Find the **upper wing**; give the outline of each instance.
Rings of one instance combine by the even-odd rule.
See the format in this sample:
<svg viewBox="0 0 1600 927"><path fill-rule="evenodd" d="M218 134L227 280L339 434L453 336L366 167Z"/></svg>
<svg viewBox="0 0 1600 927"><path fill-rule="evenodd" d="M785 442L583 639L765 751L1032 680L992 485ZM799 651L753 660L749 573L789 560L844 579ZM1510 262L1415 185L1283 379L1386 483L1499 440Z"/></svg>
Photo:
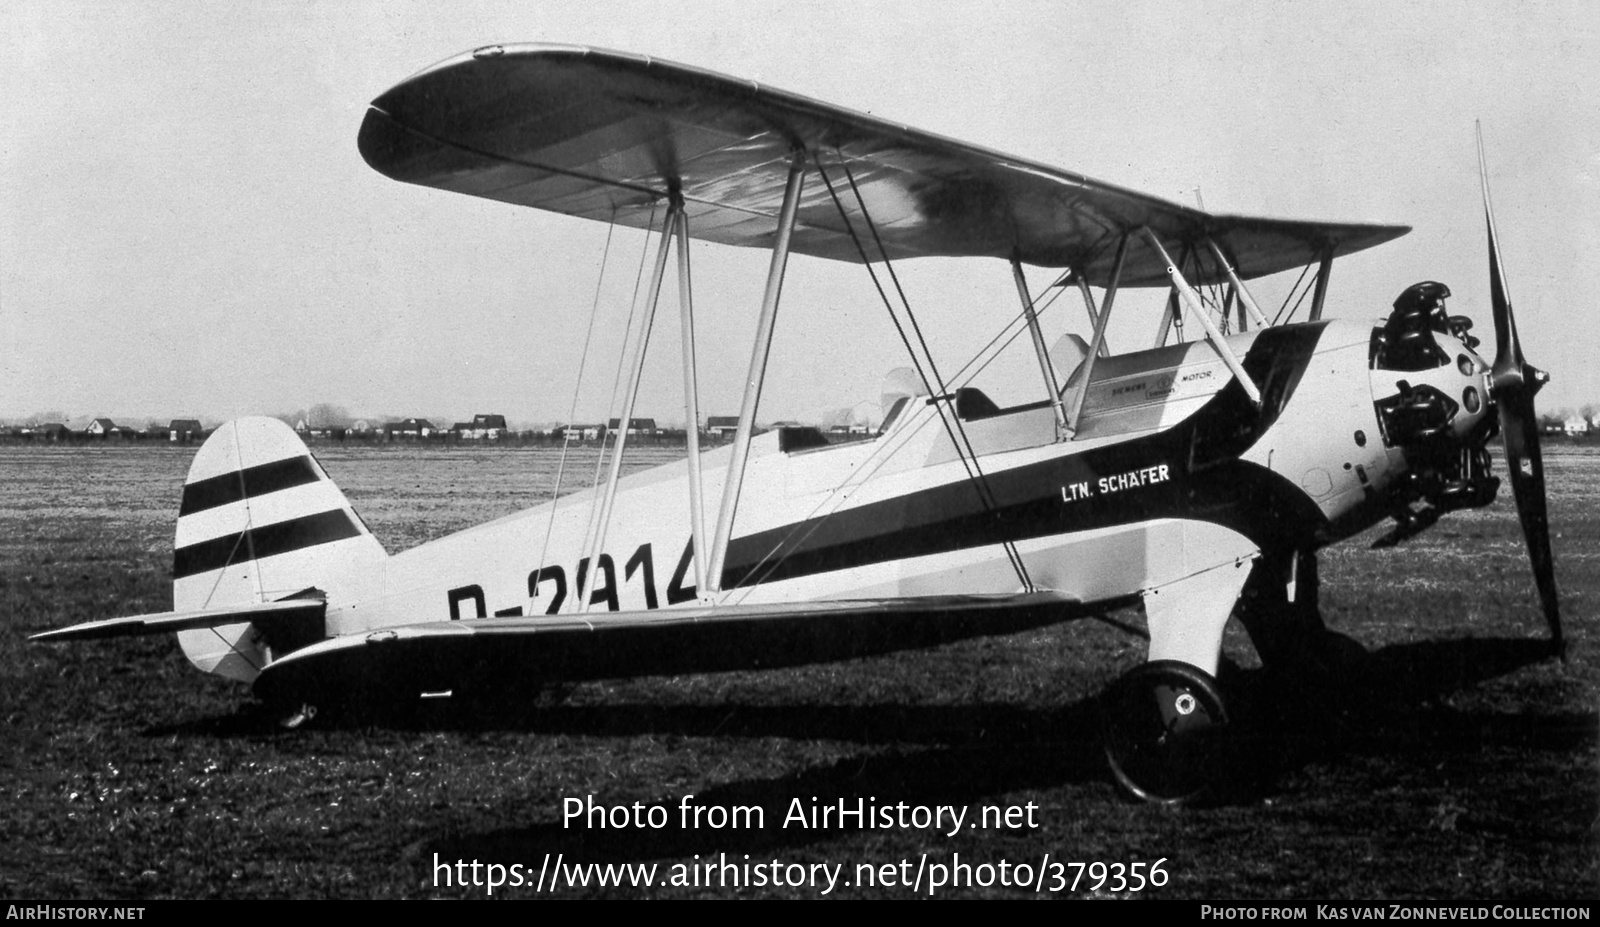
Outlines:
<svg viewBox="0 0 1600 927"><path fill-rule="evenodd" d="M681 189L694 237L733 245L771 247L792 151L800 148L831 182L871 260L880 259L849 183L852 178L889 256L1019 256L1032 265L1072 268L1098 286L1107 283L1119 236L1147 225L1174 253L1211 235L1246 279L1317 261L1327 246L1340 256L1390 240L1408 231L1405 226L1319 223L1214 215L1049 167L725 75L646 57L576 46L525 44L481 48L422 71L376 98L365 119L358 144L372 167L398 180L604 221L647 228L672 187ZM791 247L797 252L850 262L862 257L824 182L814 176L806 183ZM1168 285L1164 263L1145 246L1130 247L1120 284L1127 286ZM1190 274L1191 283L1217 282L1223 275L1214 265Z"/></svg>
<svg viewBox="0 0 1600 927"><path fill-rule="evenodd" d="M333 638L296 651L268 665L255 684L257 694L270 702L325 704L359 693L388 692L400 700L424 692L470 689L484 683L497 687L625 677L787 666L923 647L975 636L1009 633L1089 614L1084 604L1054 592L806 602L751 606L688 607L629 612L461 620L426 623Z"/></svg>

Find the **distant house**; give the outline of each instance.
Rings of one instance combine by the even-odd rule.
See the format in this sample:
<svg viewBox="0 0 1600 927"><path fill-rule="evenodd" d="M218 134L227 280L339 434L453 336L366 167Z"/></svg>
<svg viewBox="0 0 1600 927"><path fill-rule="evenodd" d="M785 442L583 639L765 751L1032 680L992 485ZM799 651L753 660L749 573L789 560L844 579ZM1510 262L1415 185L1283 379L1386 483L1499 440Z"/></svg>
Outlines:
<svg viewBox="0 0 1600 927"><path fill-rule="evenodd" d="M737 416L709 416L707 420L705 429L708 434L721 438L730 438L734 436L737 430L739 420Z"/></svg>
<svg viewBox="0 0 1600 927"><path fill-rule="evenodd" d="M191 419L176 419L171 421L168 430L169 440L173 442L186 443L202 436L203 430L199 421Z"/></svg>
<svg viewBox="0 0 1600 927"><path fill-rule="evenodd" d="M111 419L107 418L96 418L86 427L86 434L97 437L105 437L112 433L117 427Z"/></svg>
<svg viewBox="0 0 1600 927"><path fill-rule="evenodd" d="M497 414L478 414L471 423L457 423L452 426L451 430L459 440L497 440L506 436L508 430L504 416Z"/></svg>
<svg viewBox="0 0 1600 927"><path fill-rule="evenodd" d="M866 426L858 423L844 423L833 425L825 429L831 443L856 441L868 437L871 433Z"/></svg>
<svg viewBox="0 0 1600 927"><path fill-rule="evenodd" d="M72 432L65 424L52 422L39 424L30 430L33 435L42 439L59 441L64 439Z"/></svg>
<svg viewBox="0 0 1600 927"><path fill-rule="evenodd" d="M427 438L434 434L437 429L432 423L425 419L409 418L402 421L384 424L383 428L386 438Z"/></svg>
<svg viewBox="0 0 1600 927"><path fill-rule="evenodd" d="M371 425L366 419L358 419L353 425L351 430L358 434L365 434L371 430Z"/></svg>
<svg viewBox="0 0 1600 927"><path fill-rule="evenodd" d="M1580 436L1588 434L1590 429L1589 422L1581 416L1574 416L1563 422L1563 429L1566 435L1571 436Z"/></svg>
<svg viewBox="0 0 1600 927"><path fill-rule="evenodd" d="M627 431L628 435L655 435L658 429L653 418L630 418ZM610 431L619 431L620 420L616 418L611 418L607 426Z"/></svg>
<svg viewBox="0 0 1600 927"><path fill-rule="evenodd" d="M574 424L566 426L565 433L579 440L590 441L601 440L607 433L606 425L597 424Z"/></svg>

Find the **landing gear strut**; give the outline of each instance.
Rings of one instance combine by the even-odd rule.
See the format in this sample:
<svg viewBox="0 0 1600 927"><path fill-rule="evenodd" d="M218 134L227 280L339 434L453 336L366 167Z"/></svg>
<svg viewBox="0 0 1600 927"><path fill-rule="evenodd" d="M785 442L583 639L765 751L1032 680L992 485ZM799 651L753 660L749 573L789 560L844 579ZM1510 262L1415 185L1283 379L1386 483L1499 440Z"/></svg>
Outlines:
<svg viewBox="0 0 1600 927"><path fill-rule="evenodd" d="M1233 613L1246 630L1263 665L1273 672L1300 673L1311 654L1306 652L1328 633L1320 611L1318 567L1315 553L1309 550L1265 553L1255 566Z"/></svg>
<svg viewBox="0 0 1600 927"><path fill-rule="evenodd" d="M1366 653L1359 643L1326 627L1320 609L1317 555L1309 549L1262 556L1240 596L1234 614L1245 628L1269 677L1294 689L1315 692L1326 698L1329 691L1347 689L1353 672L1358 672Z"/></svg>
<svg viewBox="0 0 1600 927"><path fill-rule="evenodd" d="M1181 661L1163 660L1145 663L1126 674L1103 697L1105 751L1112 771L1120 785L1138 798L1155 803L1172 804L1191 802L1204 798L1220 780L1227 757L1228 714L1215 680L1205 671Z"/></svg>

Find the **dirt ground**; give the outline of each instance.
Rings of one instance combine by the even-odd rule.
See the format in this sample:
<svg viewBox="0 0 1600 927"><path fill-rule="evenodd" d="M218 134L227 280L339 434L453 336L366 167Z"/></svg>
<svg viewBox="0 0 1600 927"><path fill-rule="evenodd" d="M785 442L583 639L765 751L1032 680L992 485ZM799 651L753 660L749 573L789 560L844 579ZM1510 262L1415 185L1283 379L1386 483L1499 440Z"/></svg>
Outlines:
<svg viewBox="0 0 1600 927"><path fill-rule="evenodd" d="M92 899L485 897L492 864L502 867L495 897L908 897L1108 896L1189 899L1583 899L1600 893L1600 679L1594 643L1600 576L1600 452L1560 441L1546 448L1552 533L1571 653L1565 664L1544 656L1545 632L1508 490L1491 508L1455 513L1395 550L1368 550L1374 532L1321 553L1322 611L1329 626L1359 643L1339 673L1289 698L1263 673L1244 635L1230 628L1223 682L1249 732L1232 759L1238 787L1212 807L1173 809L1134 804L1117 791L1102 759L1093 698L1142 656L1142 642L1110 623L1090 620L914 653L781 671L592 683L478 714L441 709L407 725L280 730L241 687L194 672L170 637L69 644L27 643L28 634L78 621L169 609L173 525L191 448L0 448L0 897ZM381 541L395 551L546 499L556 458L546 451L326 449L317 454ZM845 807L964 810L975 827L916 817L812 828L793 817ZM605 826L575 826L564 810L605 808ZM591 455L571 462L569 473L594 468Z"/></svg>

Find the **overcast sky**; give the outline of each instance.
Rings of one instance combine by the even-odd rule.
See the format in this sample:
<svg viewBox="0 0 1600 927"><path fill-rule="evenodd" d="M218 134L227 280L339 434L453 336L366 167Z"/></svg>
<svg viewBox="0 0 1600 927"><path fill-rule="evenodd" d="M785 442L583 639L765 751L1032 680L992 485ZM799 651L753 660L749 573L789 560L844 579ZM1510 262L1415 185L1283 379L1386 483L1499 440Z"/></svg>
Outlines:
<svg viewBox="0 0 1600 927"><path fill-rule="evenodd" d="M1472 124L1482 119L1509 283L1529 361L1552 372L1543 409L1600 401L1593 266L1600 249L1600 5L1586 3L1037 3L744 3L674 2L339 3L17 2L0 6L0 417L57 409L73 415L228 417L334 403L366 415L425 415L454 420L494 411L523 422L567 419L606 240L605 225L394 183L366 167L355 136L368 101L421 67L481 44L516 41L571 42L645 53L744 77L1127 186L1217 212L1410 224L1412 234L1335 266L1329 315L1379 317L1408 283L1437 278L1454 290L1452 307L1488 330L1487 271ZM799 257L791 261L762 418L801 417L875 398L885 372L906 362L862 268ZM705 414L735 413L767 256L704 244L693 248ZM951 370L1016 309L1015 290L1001 261L913 261L901 269L942 365ZM605 415L643 235L616 233L576 418ZM675 301L666 301L638 414L682 422ZM1114 348L1147 347L1155 325L1151 301L1120 303ZM1019 353L991 379L1001 399L1028 399L1032 359ZM1082 322L1079 303L1046 322L1053 333Z"/></svg>

